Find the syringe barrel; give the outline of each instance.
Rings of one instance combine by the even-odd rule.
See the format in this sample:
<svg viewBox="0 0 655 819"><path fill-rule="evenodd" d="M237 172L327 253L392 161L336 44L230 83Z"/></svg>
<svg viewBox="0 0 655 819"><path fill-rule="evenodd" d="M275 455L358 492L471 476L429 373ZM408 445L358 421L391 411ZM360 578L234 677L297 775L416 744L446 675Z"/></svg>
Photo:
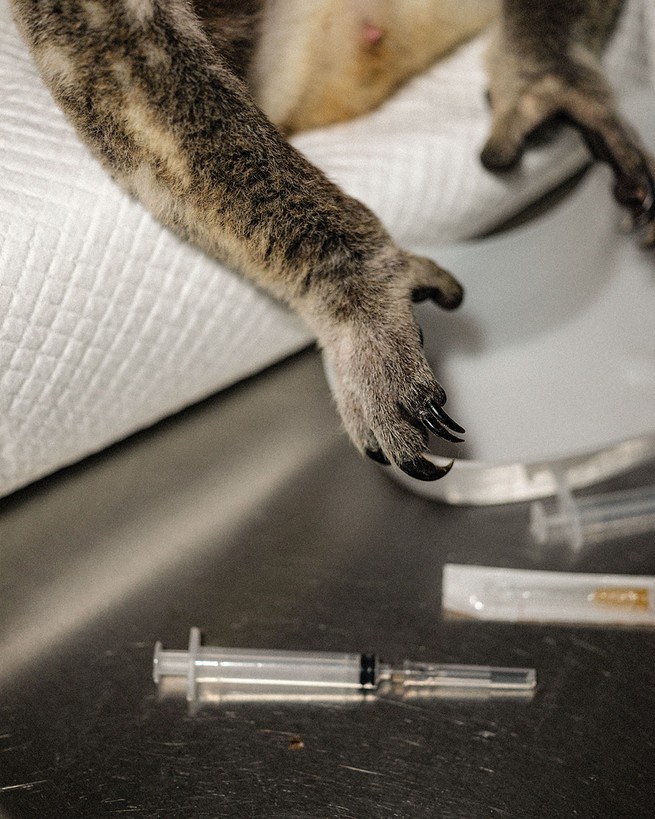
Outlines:
<svg viewBox="0 0 655 819"><path fill-rule="evenodd" d="M300 685L314 687L361 687L361 654L335 653L290 652L274 650L247 650L223 648L202 648L195 659L196 678L197 682L218 682L244 685Z"/></svg>
<svg viewBox="0 0 655 819"><path fill-rule="evenodd" d="M197 684L211 684L216 696L251 696L261 692L271 693L288 691L298 695L301 691L317 697L324 693L364 692L375 687L375 663L373 657L356 653L342 653L208 647L201 646L197 629L191 629L188 652L164 650L159 642L156 646L153 661L153 678L157 684L167 677L187 678L187 699L195 700Z"/></svg>
<svg viewBox="0 0 655 819"><path fill-rule="evenodd" d="M568 542L577 549L587 542L594 542L648 532L655 529L655 486L645 486L596 496L574 497L566 487L561 491L555 503L533 502L531 509L531 531L536 541L540 544Z"/></svg>

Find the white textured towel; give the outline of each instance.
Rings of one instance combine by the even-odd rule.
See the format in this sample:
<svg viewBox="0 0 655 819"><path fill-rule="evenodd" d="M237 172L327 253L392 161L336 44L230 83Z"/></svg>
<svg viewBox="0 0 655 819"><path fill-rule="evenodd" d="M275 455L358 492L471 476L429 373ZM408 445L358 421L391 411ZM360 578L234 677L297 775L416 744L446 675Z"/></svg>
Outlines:
<svg viewBox="0 0 655 819"><path fill-rule="evenodd" d="M77 460L301 348L311 340L306 328L293 316L231 272L164 230L141 206L119 190L82 145L40 81L11 20L7 0L0 0L0 496ZM530 152L520 170L501 178L483 171L477 157L488 127L482 59L485 38L479 38L413 82L378 111L355 122L301 135L295 145L337 182L376 211L399 242L409 245L438 245L473 235L513 213L583 163L585 152L574 133L562 134L554 144ZM650 0L631 0L608 55L608 68L618 86L655 82L655 4Z"/></svg>

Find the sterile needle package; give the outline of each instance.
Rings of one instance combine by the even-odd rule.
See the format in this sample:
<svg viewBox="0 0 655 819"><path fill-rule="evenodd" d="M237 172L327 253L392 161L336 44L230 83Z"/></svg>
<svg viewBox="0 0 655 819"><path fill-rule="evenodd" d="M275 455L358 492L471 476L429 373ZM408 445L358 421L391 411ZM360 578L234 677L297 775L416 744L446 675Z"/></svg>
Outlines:
<svg viewBox="0 0 655 819"><path fill-rule="evenodd" d="M655 626L655 576L592 574L523 570L466 565L446 564L443 571L442 608L448 616L458 616L482 620L516 622L578 623L608 625Z"/></svg>

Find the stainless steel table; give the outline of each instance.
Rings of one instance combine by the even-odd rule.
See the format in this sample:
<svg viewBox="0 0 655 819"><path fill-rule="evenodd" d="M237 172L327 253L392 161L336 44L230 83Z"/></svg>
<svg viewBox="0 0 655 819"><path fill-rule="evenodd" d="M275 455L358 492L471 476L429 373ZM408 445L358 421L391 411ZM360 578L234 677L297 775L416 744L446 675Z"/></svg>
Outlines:
<svg viewBox="0 0 655 819"><path fill-rule="evenodd" d="M316 353L309 351L102 454L0 502L0 565L2 646L0 650L0 810L2 817L282 817L643 817L655 816L655 639L649 631L446 622L440 614L441 572L444 562L625 573L655 573L653 534L585 549L574 559L562 548L540 554L529 539L527 505L486 508L448 508L420 499L394 483L380 468L359 458L340 432ZM377 652L384 657L537 667L540 685L532 701L482 700L375 701L358 704L242 704L188 711L184 699L158 699L151 677L152 648L158 638L171 648L185 647L190 625L201 626L208 643L231 646ZM613 482L613 488L655 480L655 466Z"/></svg>

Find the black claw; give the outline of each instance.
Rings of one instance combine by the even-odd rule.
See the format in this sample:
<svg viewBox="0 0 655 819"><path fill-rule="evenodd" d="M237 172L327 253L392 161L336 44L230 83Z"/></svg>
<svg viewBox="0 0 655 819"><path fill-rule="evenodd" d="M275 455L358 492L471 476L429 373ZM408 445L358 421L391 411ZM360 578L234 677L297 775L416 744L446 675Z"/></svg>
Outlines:
<svg viewBox="0 0 655 819"><path fill-rule="evenodd" d="M440 421L452 430L461 434L465 434L465 429L455 422L446 412L444 408L433 401L429 401L427 405L426 405L429 412L436 416Z"/></svg>
<svg viewBox="0 0 655 819"><path fill-rule="evenodd" d="M640 192L642 196L639 207L640 213L638 217L639 221L643 224L647 224L655 219L655 181L646 163L643 168L645 180L644 184Z"/></svg>
<svg viewBox="0 0 655 819"><path fill-rule="evenodd" d="M634 224L639 227L649 223L655 218L655 183L648 169L644 167L644 178L638 182L630 179L618 178L614 186L614 194L617 201L627 209L632 217Z"/></svg>
<svg viewBox="0 0 655 819"><path fill-rule="evenodd" d="M390 465L390 461L388 459L380 449L365 448L364 452L369 458L378 463L386 466Z"/></svg>
<svg viewBox="0 0 655 819"><path fill-rule="evenodd" d="M437 480L443 477L449 472L455 462L451 460L446 466L442 467L436 465L420 456L412 460L404 462L399 464L399 468L411 477L419 480L428 481L432 481Z"/></svg>
<svg viewBox="0 0 655 819"><path fill-rule="evenodd" d="M642 203L642 208L646 216L650 218L655 217L655 180L647 164L644 163L645 188L644 193L644 197Z"/></svg>
<svg viewBox="0 0 655 819"><path fill-rule="evenodd" d="M454 443L462 443L463 439L451 434L442 423L438 420L436 420L426 413L420 416L421 423L436 435L447 441Z"/></svg>
<svg viewBox="0 0 655 819"><path fill-rule="evenodd" d="M462 443L463 439L453 435L447 427L464 434L464 429L451 419L440 404L433 400L426 402L425 411L421 414L420 419L424 426L434 434L448 441L455 443Z"/></svg>

